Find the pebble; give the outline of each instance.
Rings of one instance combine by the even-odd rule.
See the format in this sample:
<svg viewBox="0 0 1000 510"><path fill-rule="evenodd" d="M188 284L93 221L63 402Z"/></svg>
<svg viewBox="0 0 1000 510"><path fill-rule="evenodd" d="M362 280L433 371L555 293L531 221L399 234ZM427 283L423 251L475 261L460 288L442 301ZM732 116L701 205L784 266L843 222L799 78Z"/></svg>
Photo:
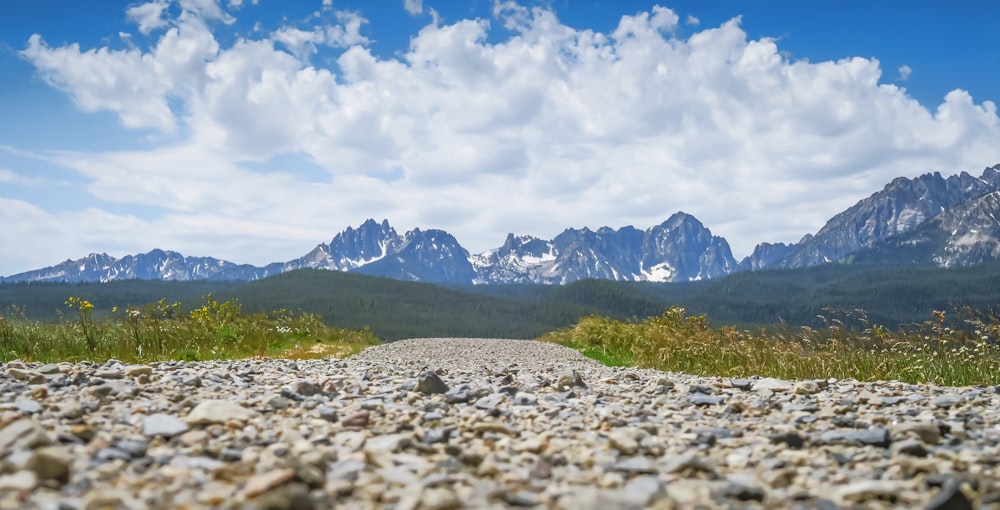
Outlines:
<svg viewBox="0 0 1000 510"><path fill-rule="evenodd" d="M171 437L182 434L190 429L189 425L175 416L161 413L157 413L148 416L143 419L142 429L145 436L158 436Z"/></svg>
<svg viewBox="0 0 1000 510"><path fill-rule="evenodd" d="M449 389L447 384L433 371L427 371L418 378L417 385L417 390L422 393L427 395L436 394L442 394L447 393Z"/></svg>
<svg viewBox="0 0 1000 510"><path fill-rule="evenodd" d="M169 362L129 365L118 362L41 364L13 362L0 366L0 508L408 508L782 508L998 508L1000 502L1000 394L993 388L963 388L847 380L793 381L755 377L735 379L603 366L569 348L531 341L490 339L414 339L376 346L348 359Z"/></svg>

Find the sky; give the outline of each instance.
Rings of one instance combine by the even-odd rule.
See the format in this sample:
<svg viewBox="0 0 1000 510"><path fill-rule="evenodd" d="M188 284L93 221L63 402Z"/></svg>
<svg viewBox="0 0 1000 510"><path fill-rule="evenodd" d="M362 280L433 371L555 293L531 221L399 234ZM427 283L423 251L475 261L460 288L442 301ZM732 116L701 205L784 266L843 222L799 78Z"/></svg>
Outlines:
<svg viewBox="0 0 1000 510"><path fill-rule="evenodd" d="M0 1L0 275L9 275L96 253L124 256L158 248L258 265L297 258L349 226L386 218L400 232L415 228L448 230L472 253L499 247L508 232L550 239L568 227L656 226L677 211L687 212L728 241L739 260L761 242L794 242L898 176L914 177L927 172L978 174L1000 161L1000 48L995 39L1000 3L989 0L945 2L912 0L805 2L798 0L635 1L267 0L155 0L150 2Z"/></svg>

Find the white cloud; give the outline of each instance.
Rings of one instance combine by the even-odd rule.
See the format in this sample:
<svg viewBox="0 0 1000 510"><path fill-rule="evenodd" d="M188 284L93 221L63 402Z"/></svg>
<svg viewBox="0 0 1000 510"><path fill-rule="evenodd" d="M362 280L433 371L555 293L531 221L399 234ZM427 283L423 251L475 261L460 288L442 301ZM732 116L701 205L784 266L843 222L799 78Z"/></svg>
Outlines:
<svg viewBox="0 0 1000 510"><path fill-rule="evenodd" d="M507 231L552 237L567 226L651 226L679 209L692 214L732 243L738 258L760 241L794 241L897 176L943 169L975 171L1000 161L1000 125L994 104L955 90L930 111L894 85L883 83L879 61L861 58L814 62L788 60L773 39L748 40L738 18L683 38L675 35L679 17L660 7L625 17L608 34L564 26L552 11L496 2L495 15L515 35L495 43L489 40L490 20L465 20L424 26L401 56L383 59L373 54L360 30L367 21L357 13L338 13L336 24L305 28L290 26L221 47L205 19L226 19L207 4L188 3L149 50L80 49L77 45L50 47L35 35L22 53L49 83L62 89L85 111L110 110L127 126L185 133L180 141L148 150L57 154L52 161L81 173L90 183L85 190L101 202L159 207L170 212L154 222L131 223L130 249L169 248L257 264L295 257L347 226L371 217L388 219L399 229L445 227L473 252L498 246ZM304 180L293 167L254 171L242 161L263 164L281 154L298 154L326 172L327 178ZM334 63L312 63L308 57L323 43L342 50ZM94 244L77 239L60 252ZM118 232L104 229L94 235L107 241ZM53 225L60 217L36 220Z"/></svg>
<svg viewBox="0 0 1000 510"><path fill-rule="evenodd" d="M218 20L228 24L235 22L235 18L224 11L220 5L218 0L178 0L182 10L181 20L186 16L194 15L204 20Z"/></svg>
<svg viewBox="0 0 1000 510"><path fill-rule="evenodd" d="M134 6L127 9L126 14L127 19L132 22L137 24L140 32L146 34L163 27L167 25L167 20L163 19L163 14L169 5L169 0L154 0L154 1Z"/></svg>
<svg viewBox="0 0 1000 510"><path fill-rule="evenodd" d="M55 48L51 48L37 35L33 35L21 55L31 61L49 84L68 93L80 109L86 112L93 112L106 109L118 113L123 125L130 128L146 128L151 127L169 131L175 127L173 116L167 102L167 96L171 88L169 82L162 79L154 58L136 49L118 51L105 48L81 52L77 44Z"/></svg>
<svg viewBox="0 0 1000 510"><path fill-rule="evenodd" d="M275 32L272 37L274 41L285 45L291 53L301 60L308 60L309 56L317 51L316 44L322 44L325 40L325 31L318 29L311 31L306 31L293 27L284 27Z"/></svg>
<svg viewBox="0 0 1000 510"><path fill-rule="evenodd" d="M902 65L898 67L899 80L904 81L908 80L912 73L912 68L907 65Z"/></svg>
<svg viewBox="0 0 1000 510"><path fill-rule="evenodd" d="M700 25L700 19L692 15L689 15L686 17L685 24L695 26Z"/></svg>
<svg viewBox="0 0 1000 510"><path fill-rule="evenodd" d="M411 15L415 16L421 14L423 10L422 0L404 0L404 9Z"/></svg>
<svg viewBox="0 0 1000 510"><path fill-rule="evenodd" d="M5 168L0 168L0 183L6 183L19 185L36 187L44 185L46 181L39 178L27 177L21 174Z"/></svg>
<svg viewBox="0 0 1000 510"><path fill-rule="evenodd" d="M364 45L370 42L368 38L360 34L361 27L369 21L354 12L342 11L337 11L338 24L332 25L326 27L326 43L335 48L344 48L356 45Z"/></svg>

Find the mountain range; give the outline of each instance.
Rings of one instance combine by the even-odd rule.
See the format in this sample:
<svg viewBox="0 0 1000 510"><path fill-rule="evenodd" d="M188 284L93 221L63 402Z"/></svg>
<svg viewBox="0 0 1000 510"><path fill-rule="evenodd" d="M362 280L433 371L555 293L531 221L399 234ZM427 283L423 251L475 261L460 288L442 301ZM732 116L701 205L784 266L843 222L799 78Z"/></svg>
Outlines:
<svg viewBox="0 0 1000 510"><path fill-rule="evenodd" d="M101 253L1 278L0 282L60 281L88 282L124 279L199 280L255 280L297 269L311 268L351 272L411 281L452 284L540 283L561 285L588 278L628 281L676 282L718 278L738 271L810 267L833 262L902 265L964 266L1000 259L1000 164L985 169L979 178L964 172L944 178L938 171L913 178L898 177L880 190L830 219L817 233L804 236L797 244L761 243L743 261L736 261L726 240L714 234L693 216L679 211L662 223L643 230L632 227L567 229L551 240L510 233L501 247L472 255L449 232L436 229L416 229L400 234L385 219L380 223L370 219L356 228L350 227L297 259L260 266L242 265L209 257L188 257L172 251L158 250L117 258Z"/></svg>

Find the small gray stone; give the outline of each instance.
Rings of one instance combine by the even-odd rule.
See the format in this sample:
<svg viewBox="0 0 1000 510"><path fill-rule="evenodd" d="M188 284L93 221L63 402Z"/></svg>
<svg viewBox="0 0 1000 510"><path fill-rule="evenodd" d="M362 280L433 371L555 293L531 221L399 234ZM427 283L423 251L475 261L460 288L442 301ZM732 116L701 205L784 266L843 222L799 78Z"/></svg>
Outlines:
<svg viewBox="0 0 1000 510"><path fill-rule="evenodd" d="M56 374L61 373L60 364L50 363L42 366L37 369L39 373L47 375L52 375Z"/></svg>
<svg viewBox="0 0 1000 510"><path fill-rule="evenodd" d="M133 456L126 452L117 448L111 447L106 448L102 448L93 454L93 459L100 463L104 463L112 461L123 461L127 462L132 460Z"/></svg>
<svg viewBox="0 0 1000 510"><path fill-rule="evenodd" d="M325 406L319 409L319 414L320 418L324 420L332 423L338 421L338 414L336 410Z"/></svg>
<svg viewBox="0 0 1000 510"><path fill-rule="evenodd" d="M446 383L433 371L426 371L418 378L417 385L417 391L426 395L437 394L445 394L449 389Z"/></svg>
<svg viewBox="0 0 1000 510"><path fill-rule="evenodd" d="M719 404L725 400L721 397L708 395L701 393L694 393L686 397L686 401L697 406L706 406Z"/></svg>
<svg viewBox="0 0 1000 510"><path fill-rule="evenodd" d="M514 397L513 404L515 405L528 406L537 404L537 398L534 394L525 392L518 392Z"/></svg>
<svg viewBox="0 0 1000 510"><path fill-rule="evenodd" d="M104 379L109 379L113 380L122 379L125 377L125 372L120 368L122 367L116 367L104 369L99 370L94 373L94 377Z"/></svg>
<svg viewBox="0 0 1000 510"><path fill-rule="evenodd" d="M943 408L947 408L955 406L962 402L962 396L955 394L951 393L941 395L935 398L931 402L933 406Z"/></svg>
<svg viewBox="0 0 1000 510"><path fill-rule="evenodd" d="M714 474L715 472L713 468L705 463L696 453L687 453L665 457L663 462L663 471L670 474L681 473L685 471L700 472Z"/></svg>
<svg viewBox="0 0 1000 510"><path fill-rule="evenodd" d="M639 443L627 433L623 431L614 431L608 434L609 443L611 447L618 450L624 455L632 455L639 449Z"/></svg>
<svg viewBox="0 0 1000 510"><path fill-rule="evenodd" d="M578 372L572 369L568 369L561 373L556 382L556 389L560 391L572 390L574 387L587 388L586 384Z"/></svg>
<svg viewBox="0 0 1000 510"><path fill-rule="evenodd" d="M127 453L134 458L140 458L145 456L148 447L148 443L144 440L126 439L114 443L114 447Z"/></svg>
<svg viewBox="0 0 1000 510"><path fill-rule="evenodd" d="M619 471L632 474L655 474L659 471L647 457L627 457L610 466L610 469L614 471Z"/></svg>
<svg viewBox="0 0 1000 510"><path fill-rule="evenodd" d="M777 444L785 444L790 448L795 449L799 449L803 447L805 443L805 441L803 437L797 433L793 432L785 432L771 435L769 438L772 443Z"/></svg>
<svg viewBox="0 0 1000 510"><path fill-rule="evenodd" d="M32 420L25 418L12 423L0 430L0 457L15 450L29 448L35 448L50 444L51 442L46 433L45 429Z"/></svg>
<svg viewBox="0 0 1000 510"><path fill-rule="evenodd" d="M290 405L290 401L286 398L281 396L274 396L267 400L266 405L271 409L279 411L287 409Z"/></svg>
<svg viewBox="0 0 1000 510"><path fill-rule="evenodd" d="M239 404L228 400L214 399L203 400L190 411L185 420L190 425L199 425L220 423L224 423L231 420L241 421L245 421L257 416L257 412L246 408Z"/></svg>
<svg viewBox="0 0 1000 510"><path fill-rule="evenodd" d="M190 428L188 424L175 416L161 413L155 413L144 418L143 423L143 434L146 436L157 436L172 437L187 432Z"/></svg>
<svg viewBox="0 0 1000 510"><path fill-rule="evenodd" d="M447 427L443 427L441 428L436 428L425 430L422 439L425 444L434 444L447 442L451 435L451 434L454 429Z"/></svg>
<svg viewBox="0 0 1000 510"><path fill-rule="evenodd" d="M626 493L633 494L639 497L643 506L649 505L652 500L664 494L665 484L658 476L645 474L640 474L628 482L623 488Z"/></svg>
<svg viewBox="0 0 1000 510"><path fill-rule="evenodd" d="M72 400L61 404L60 415L64 418L72 420L80 418L86 414L86 410L80 403L75 400Z"/></svg>
<svg viewBox="0 0 1000 510"><path fill-rule="evenodd" d="M898 454L903 454L918 457L925 457L929 454L921 441L914 439L906 439L901 441L898 441L892 444L892 451Z"/></svg>
<svg viewBox="0 0 1000 510"><path fill-rule="evenodd" d="M749 391L753 386L753 382L748 379L731 379L730 383L734 388L739 389L745 391Z"/></svg>
<svg viewBox="0 0 1000 510"><path fill-rule="evenodd" d="M833 430L827 431L821 434L816 442L819 444L853 444L888 448L892 441L888 430L881 428L874 428L863 430Z"/></svg>
<svg viewBox="0 0 1000 510"><path fill-rule="evenodd" d="M464 385L449 389L445 394L445 401L450 404L463 403L467 403L470 398L470 391L467 385Z"/></svg>
<svg viewBox="0 0 1000 510"><path fill-rule="evenodd" d="M763 378L753 382L752 390L757 391L769 390L773 392L782 392L789 391L792 387L792 382L774 378Z"/></svg>
<svg viewBox="0 0 1000 510"><path fill-rule="evenodd" d="M724 488L722 492L725 498L733 499L744 502L752 501L763 502L766 496L766 492L762 488L741 483L729 481Z"/></svg>
<svg viewBox="0 0 1000 510"><path fill-rule="evenodd" d="M20 399L15 402L15 407L18 411L29 414L33 414L42 411L42 407L41 404L34 400L28 399Z"/></svg>
<svg viewBox="0 0 1000 510"><path fill-rule="evenodd" d="M306 397L321 393L322 389L317 383L309 380L298 380L291 385L289 389L298 394Z"/></svg>

